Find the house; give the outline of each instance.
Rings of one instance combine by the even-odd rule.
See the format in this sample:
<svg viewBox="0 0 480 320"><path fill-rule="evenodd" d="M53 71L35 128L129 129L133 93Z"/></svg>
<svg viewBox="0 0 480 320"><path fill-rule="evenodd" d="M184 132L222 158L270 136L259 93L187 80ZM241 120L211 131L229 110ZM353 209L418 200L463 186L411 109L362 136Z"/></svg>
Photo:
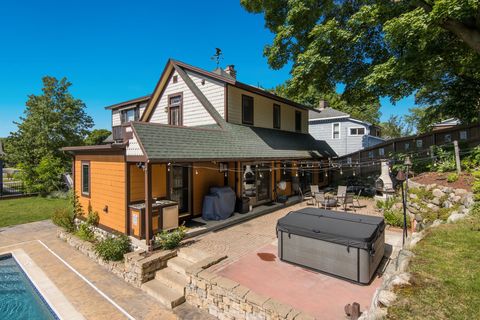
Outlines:
<svg viewBox="0 0 480 320"><path fill-rule="evenodd" d="M432 130L435 131L450 128L457 126L461 124L461 122L459 119L455 118L450 118L439 122L432 125Z"/></svg>
<svg viewBox="0 0 480 320"><path fill-rule="evenodd" d="M321 101L318 109L309 110L309 132L315 139L326 142L333 151L332 157L338 157L366 148L373 146L384 141L380 136L380 128L364 121L353 118L348 114L330 107L326 101Z"/></svg>
<svg viewBox="0 0 480 320"><path fill-rule="evenodd" d="M322 152L327 147L308 134L309 108L266 91L237 81L234 65L211 72L174 60L169 59L152 94L107 107L112 113L113 142L104 145L69 147L62 149L72 154L73 158L74 189L83 207L89 206L100 215L100 227L144 239L150 239L158 231L201 215L204 197L213 186L229 186L235 193L237 198L248 199L250 205L256 206L274 201L279 195L292 196L301 188L305 189L311 184L326 184L326 179L320 162L328 156ZM178 209L178 216L165 214L165 208L173 203Z"/></svg>

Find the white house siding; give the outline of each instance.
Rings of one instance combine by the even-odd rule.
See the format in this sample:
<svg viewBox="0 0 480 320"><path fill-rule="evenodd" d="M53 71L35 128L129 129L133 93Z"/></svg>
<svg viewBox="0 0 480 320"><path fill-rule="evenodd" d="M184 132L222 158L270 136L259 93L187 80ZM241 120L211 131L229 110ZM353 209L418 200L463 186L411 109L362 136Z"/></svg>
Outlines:
<svg viewBox="0 0 480 320"><path fill-rule="evenodd" d="M121 111L124 110L136 107L136 103L132 105L126 106L122 108L114 110L112 110L112 126L117 126L121 125ZM139 107L139 112L140 118L143 113L146 107L147 103L141 103Z"/></svg>
<svg viewBox="0 0 480 320"><path fill-rule="evenodd" d="M228 86L228 121L237 124L242 124L242 94L253 97L254 101L254 126L268 128L273 128L273 105L276 104L280 105L281 111L281 130L290 131L295 132L295 111L299 110L302 114L302 133L308 133L308 111L294 107L260 95L232 86Z"/></svg>
<svg viewBox="0 0 480 320"><path fill-rule="evenodd" d="M339 156L351 153L379 143L384 141L382 139L370 136L369 135L369 127L367 124L346 118L341 119L315 120L311 120L309 124L309 133L317 140L322 140L329 144L329 145L335 152ZM361 136L350 136L350 128L365 128L365 135ZM340 135L339 139L333 139L333 123L340 123Z"/></svg>
<svg viewBox="0 0 480 320"><path fill-rule="evenodd" d="M166 111L168 104L168 97L170 94L183 93L183 125L188 126L197 126L202 125L215 124L215 121L191 91L180 76L175 71L173 75L170 79L151 117L150 122L157 123L168 124L168 114ZM224 88L222 83L200 76L191 72L187 72L193 81L222 116L224 115ZM173 83L173 76L177 76L177 83ZM204 78L205 84L201 85Z"/></svg>
<svg viewBox="0 0 480 320"><path fill-rule="evenodd" d="M132 139L130 139L128 140L128 144L126 148L126 155L129 156L142 156L144 155L142 150L134 133ZM132 130L131 127L127 127L126 130L127 132Z"/></svg>

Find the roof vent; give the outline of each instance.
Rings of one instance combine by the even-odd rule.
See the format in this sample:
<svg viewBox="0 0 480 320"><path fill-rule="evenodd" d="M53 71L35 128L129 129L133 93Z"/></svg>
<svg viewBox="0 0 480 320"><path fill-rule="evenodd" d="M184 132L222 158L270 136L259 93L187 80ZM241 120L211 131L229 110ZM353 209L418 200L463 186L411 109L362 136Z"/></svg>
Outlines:
<svg viewBox="0 0 480 320"><path fill-rule="evenodd" d="M236 79L236 70L234 69L234 65L228 65L225 69L224 71L228 74L235 79Z"/></svg>

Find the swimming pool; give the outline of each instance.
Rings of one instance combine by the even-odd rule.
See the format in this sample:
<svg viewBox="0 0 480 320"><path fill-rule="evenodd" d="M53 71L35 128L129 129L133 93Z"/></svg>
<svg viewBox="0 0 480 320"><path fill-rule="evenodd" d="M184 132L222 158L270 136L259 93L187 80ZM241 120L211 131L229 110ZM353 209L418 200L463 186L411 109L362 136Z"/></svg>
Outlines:
<svg viewBox="0 0 480 320"><path fill-rule="evenodd" d="M0 257L0 319L17 320L15 319L42 320L48 320L59 319L54 313L28 278L27 276L12 256L8 254Z"/></svg>

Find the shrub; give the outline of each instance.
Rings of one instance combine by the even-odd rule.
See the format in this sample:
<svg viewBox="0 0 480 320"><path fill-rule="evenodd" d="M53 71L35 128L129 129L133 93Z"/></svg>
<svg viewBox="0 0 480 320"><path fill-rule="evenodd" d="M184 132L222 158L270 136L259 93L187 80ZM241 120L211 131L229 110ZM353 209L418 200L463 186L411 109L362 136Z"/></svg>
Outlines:
<svg viewBox="0 0 480 320"><path fill-rule="evenodd" d="M64 231L70 232L70 233L75 231L75 225L74 221L75 217L72 211L66 208L62 208L60 209L56 209L53 214L51 219L54 224L66 230Z"/></svg>
<svg viewBox="0 0 480 320"><path fill-rule="evenodd" d="M122 260L124 255L130 251L130 239L125 235L119 235L115 236L109 236L95 244L95 252L102 258L107 261L118 261Z"/></svg>
<svg viewBox="0 0 480 320"><path fill-rule="evenodd" d="M385 222L389 225L397 227L403 227L403 221L404 217L402 212L398 210L385 210L384 212L384 216ZM411 224L410 223L409 215L407 215L407 226Z"/></svg>
<svg viewBox="0 0 480 320"><path fill-rule="evenodd" d="M439 147L435 148L435 156L437 160L434 164L434 171L441 172L447 172L452 171L456 169L456 164L454 154L453 152Z"/></svg>
<svg viewBox="0 0 480 320"><path fill-rule="evenodd" d="M163 232L158 234L155 238L155 242L163 249L173 249L179 246L180 242L182 241L185 236L186 231L186 227L182 226L180 226L180 227L172 231L161 231Z"/></svg>
<svg viewBox="0 0 480 320"><path fill-rule="evenodd" d="M76 236L85 241L93 242L95 239L94 231L92 230L91 226L87 223L81 223L78 227L77 231L75 233Z"/></svg>
<svg viewBox="0 0 480 320"><path fill-rule="evenodd" d="M459 177L457 173L452 173L448 174L447 178L447 182L452 183L457 181Z"/></svg>
<svg viewBox="0 0 480 320"><path fill-rule="evenodd" d="M86 223L90 226L97 226L99 222L99 217L98 212L90 210L87 215Z"/></svg>

